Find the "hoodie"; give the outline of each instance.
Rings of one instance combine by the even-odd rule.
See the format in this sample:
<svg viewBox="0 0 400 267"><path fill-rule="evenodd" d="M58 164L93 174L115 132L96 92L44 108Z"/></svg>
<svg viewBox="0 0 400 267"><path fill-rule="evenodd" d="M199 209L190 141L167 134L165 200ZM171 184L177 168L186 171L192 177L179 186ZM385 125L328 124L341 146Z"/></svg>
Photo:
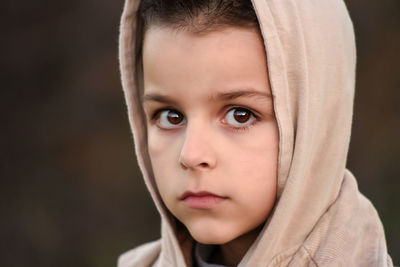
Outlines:
<svg viewBox="0 0 400 267"><path fill-rule="evenodd" d="M279 130L279 144L277 198L274 208L260 234L237 266L394 266L387 252L384 230L376 210L369 200L359 192L355 176L345 167L350 140L355 82L356 51L353 26L344 2L340 0L252 0L258 19L268 60L268 69L276 119ZM135 75L135 16L140 0L126 0L120 28L120 67L130 123L133 133L137 158L146 184L161 216L161 239L141 246L125 253L119 258L118 266L190 266L192 254L184 252L193 241L163 204L156 186L147 149L146 125L140 99L140 75Z"/></svg>

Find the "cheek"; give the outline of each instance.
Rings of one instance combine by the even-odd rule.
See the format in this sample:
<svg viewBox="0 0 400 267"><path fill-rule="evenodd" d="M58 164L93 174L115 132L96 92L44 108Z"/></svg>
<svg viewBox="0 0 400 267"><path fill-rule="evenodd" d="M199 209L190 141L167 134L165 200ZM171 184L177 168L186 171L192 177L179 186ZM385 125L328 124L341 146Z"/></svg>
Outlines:
<svg viewBox="0 0 400 267"><path fill-rule="evenodd" d="M231 155L226 158L225 164L231 168L226 168L229 172L229 177L234 177L231 182L232 190L240 192L239 196L246 203L250 205L260 205L262 202L267 204L274 201L276 195L279 141L277 126L265 125L265 127L257 129L252 136L245 139L240 142L240 146L236 144L235 149L226 155Z"/></svg>
<svg viewBox="0 0 400 267"><path fill-rule="evenodd" d="M159 129L154 127L150 127L148 134L148 150L149 154L152 164L164 169L175 164L179 158L179 143L180 138L178 134L174 133L162 134Z"/></svg>
<svg viewBox="0 0 400 267"><path fill-rule="evenodd" d="M246 161L242 160L240 164L233 165L230 177L236 177L231 182L232 189L234 192L238 192L237 197L241 199L245 203L252 205L261 205L266 202L269 203L271 199L274 199L276 194L277 178L277 167L276 158L272 155L269 157L263 153L264 157L263 160L258 160Z"/></svg>
<svg viewBox="0 0 400 267"><path fill-rule="evenodd" d="M156 184L164 202L169 203L169 196L174 194L180 187L178 179L171 179L171 177L178 177L177 174L179 166L180 144L180 135L176 133L160 133L160 130L153 127L148 129L148 151L150 158Z"/></svg>
<svg viewBox="0 0 400 267"><path fill-rule="evenodd" d="M248 219L242 224L250 226L249 228L257 226L266 220L269 215L271 210L275 204L277 188L277 154L272 152L270 155L262 153L263 156L257 157L250 161L242 161L243 163L236 168L233 172L236 172L235 179L232 190L235 192L235 197L241 208L237 210L241 212L237 215L242 217L244 213ZM237 174L241 174L238 177Z"/></svg>
<svg viewBox="0 0 400 267"><path fill-rule="evenodd" d="M276 176L279 148L279 140L277 126L271 123L272 124L263 124L262 126L255 129L247 135L241 136L237 139L231 141L230 145L226 145L228 151L225 152L226 156L226 163L230 162L231 166L234 166L235 171L245 176L243 177L250 177L246 174L255 173L252 176L266 175L271 176Z"/></svg>

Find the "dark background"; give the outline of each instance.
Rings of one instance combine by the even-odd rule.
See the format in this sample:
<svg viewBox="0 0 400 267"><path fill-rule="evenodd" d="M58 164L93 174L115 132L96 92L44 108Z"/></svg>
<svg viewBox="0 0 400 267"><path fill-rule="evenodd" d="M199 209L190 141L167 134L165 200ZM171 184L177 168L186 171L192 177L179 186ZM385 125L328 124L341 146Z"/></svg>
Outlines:
<svg viewBox="0 0 400 267"><path fill-rule="evenodd" d="M123 0L16 1L4 0L0 11L1 47L0 134L0 266L115 266L118 254L141 243L157 238L159 234L159 218L138 171L119 78L117 55L118 27ZM354 22L358 48L357 86L353 132L348 164L349 168L358 178L360 189L375 205L385 226L389 250L396 264L400 264L400 88L400 0L348 0L347 4Z"/></svg>

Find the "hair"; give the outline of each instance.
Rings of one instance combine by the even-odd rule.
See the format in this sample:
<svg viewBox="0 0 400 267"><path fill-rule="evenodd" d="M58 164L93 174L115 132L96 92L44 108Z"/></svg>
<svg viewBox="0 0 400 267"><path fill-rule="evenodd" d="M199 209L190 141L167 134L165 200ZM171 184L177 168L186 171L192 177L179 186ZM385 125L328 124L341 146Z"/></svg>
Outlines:
<svg viewBox="0 0 400 267"><path fill-rule="evenodd" d="M198 33L207 32L223 26L250 27L257 26L258 22L254 9L250 0L142 0L139 6L137 19L142 20L145 30L154 25L171 27L178 29L188 29L193 32Z"/></svg>
<svg viewBox="0 0 400 267"><path fill-rule="evenodd" d="M136 14L135 51L136 84L141 92L143 90L141 82L139 78L142 74L142 49L145 32L152 26L172 28L178 30L187 30L196 34L203 34L221 29L228 26L247 28L254 28L260 30L258 20L254 9L251 0L141 0Z"/></svg>

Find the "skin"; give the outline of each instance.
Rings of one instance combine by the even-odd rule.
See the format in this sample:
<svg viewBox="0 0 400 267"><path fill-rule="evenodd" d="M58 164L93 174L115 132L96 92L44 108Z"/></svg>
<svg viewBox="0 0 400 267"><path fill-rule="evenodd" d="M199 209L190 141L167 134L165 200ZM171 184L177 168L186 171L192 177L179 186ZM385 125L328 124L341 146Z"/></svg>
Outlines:
<svg viewBox="0 0 400 267"><path fill-rule="evenodd" d="M256 29L250 28L227 27L199 35L186 30L176 30L166 27L153 26L146 32L143 47L144 90L143 105L146 115L148 135L148 149L157 186L163 201L171 213L184 224L193 238L202 244L215 244L220 245L212 261L216 263L228 265L237 265L260 232L274 205L276 198L278 149L279 138L269 83L265 51L262 38ZM182 194L189 190L193 192L206 191L222 197L215 203L211 200L206 208L194 208L181 199Z"/></svg>

